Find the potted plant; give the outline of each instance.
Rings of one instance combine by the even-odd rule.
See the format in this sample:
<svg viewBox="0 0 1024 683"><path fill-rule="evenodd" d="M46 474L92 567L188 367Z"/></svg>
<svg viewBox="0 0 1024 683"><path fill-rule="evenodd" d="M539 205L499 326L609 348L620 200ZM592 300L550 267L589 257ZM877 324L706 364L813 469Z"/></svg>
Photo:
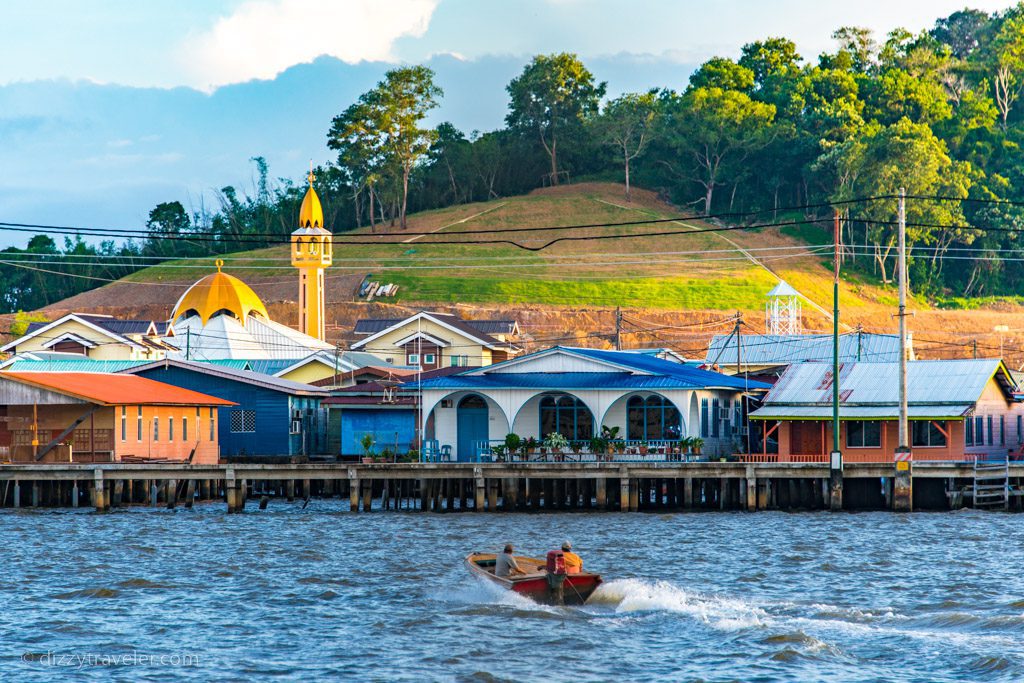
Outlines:
<svg viewBox="0 0 1024 683"><path fill-rule="evenodd" d="M363 437L361 437L360 442L363 451L362 464L369 464L373 462L374 454L373 448L375 444L375 439L373 433L365 433Z"/></svg>
<svg viewBox="0 0 1024 683"><path fill-rule="evenodd" d="M649 448L646 441L640 441L638 444L638 451L641 456L647 456Z"/></svg>
<svg viewBox="0 0 1024 683"><path fill-rule="evenodd" d="M507 449L504 445L495 445L490 447L491 454L495 462L504 462L506 458Z"/></svg>
<svg viewBox="0 0 1024 683"><path fill-rule="evenodd" d="M699 437L691 437L689 446L692 452L696 455L700 455L704 444L704 439L698 436Z"/></svg>
<svg viewBox="0 0 1024 683"><path fill-rule="evenodd" d="M412 448L407 451L407 453L401 457L401 462L409 463L418 462L420 458L420 454L418 449Z"/></svg>
<svg viewBox="0 0 1024 683"><path fill-rule="evenodd" d="M550 450L556 457L561 456L567 446L568 447L568 440L561 434L557 432L552 432L545 436L543 443L544 448Z"/></svg>
<svg viewBox="0 0 1024 683"><path fill-rule="evenodd" d="M378 462L393 462L395 459L395 453L389 448L385 447L382 451L379 457Z"/></svg>
<svg viewBox="0 0 1024 683"><path fill-rule="evenodd" d="M527 461L530 455L535 453L539 447L539 443L537 439L533 437L529 437L522 441L522 449L526 456Z"/></svg>
<svg viewBox="0 0 1024 683"><path fill-rule="evenodd" d="M510 433L505 436L504 447L511 461L517 453L521 454L522 444L522 440L516 433Z"/></svg>
<svg viewBox="0 0 1024 683"><path fill-rule="evenodd" d="M591 453L595 456L595 460L599 462L607 456L609 448L609 441L602 436L592 436L589 442L589 448Z"/></svg>
<svg viewBox="0 0 1024 683"><path fill-rule="evenodd" d="M584 445L583 441L576 440L570 441L570 449L575 457L576 461L580 461L580 455L582 452Z"/></svg>

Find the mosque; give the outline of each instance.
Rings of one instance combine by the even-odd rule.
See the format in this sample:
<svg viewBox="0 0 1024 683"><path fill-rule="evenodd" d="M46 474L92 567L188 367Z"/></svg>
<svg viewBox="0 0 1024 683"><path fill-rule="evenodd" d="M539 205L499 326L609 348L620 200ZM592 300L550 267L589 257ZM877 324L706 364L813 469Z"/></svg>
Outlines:
<svg viewBox="0 0 1024 683"><path fill-rule="evenodd" d="M169 322L173 332L173 345L179 350L166 353L169 358L201 361L283 359L299 359L319 351L334 349L325 340L325 318L324 269L331 265L333 253L332 234L325 229L321 203L313 187L314 176L310 172L308 188L300 208L299 227L291 236L291 264L299 270L299 331L271 320L263 303L253 290L240 279L222 271L223 261L216 261L217 272L207 275L190 286L174 306Z"/></svg>

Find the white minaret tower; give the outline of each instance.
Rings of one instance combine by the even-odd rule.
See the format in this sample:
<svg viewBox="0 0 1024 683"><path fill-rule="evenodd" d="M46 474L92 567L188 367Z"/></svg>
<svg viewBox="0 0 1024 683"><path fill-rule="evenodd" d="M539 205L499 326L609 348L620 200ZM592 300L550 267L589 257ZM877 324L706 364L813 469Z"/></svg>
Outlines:
<svg viewBox="0 0 1024 683"><path fill-rule="evenodd" d="M802 333L802 309L799 292L782 280L767 294L768 300L766 304L766 329L768 335L796 335Z"/></svg>

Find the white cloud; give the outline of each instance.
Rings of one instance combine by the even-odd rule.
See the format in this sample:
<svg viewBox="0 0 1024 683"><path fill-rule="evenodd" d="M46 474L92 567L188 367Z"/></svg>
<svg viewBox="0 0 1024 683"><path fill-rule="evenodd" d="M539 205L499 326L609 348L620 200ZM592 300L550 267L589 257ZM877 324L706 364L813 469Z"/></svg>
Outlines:
<svg viewBox="0 0 1024 683"><path fill-rule="evenodd" d="M207 32L189 37L182 46L182 57L195 85L208 89L227 84L262 78L268 80L293 65L310 61L321 55L329 55L350 63L366 60L393 61L392 46L402 36L423 36L439 0L252 0L243 4L232 14L221 19Z"/></svg>

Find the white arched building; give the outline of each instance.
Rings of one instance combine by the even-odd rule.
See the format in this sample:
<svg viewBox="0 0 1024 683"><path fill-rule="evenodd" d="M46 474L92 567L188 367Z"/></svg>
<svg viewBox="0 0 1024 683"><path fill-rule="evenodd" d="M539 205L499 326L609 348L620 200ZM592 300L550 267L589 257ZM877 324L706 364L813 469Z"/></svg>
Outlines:
<svg viewBox="0 0 1024 683"><path fill-rule="evenodd" d="M630 441L656 443L679 441L683 437L702 436L706 453L729 453L739 443L744 417L740 398L748 391L766 391L770 386L639 353L563 347L556 347L504 362L422 382L421 433L460 460L473 460L485 442L501 442L509 432L538 439L557 431L571 441L586 441L600 432L601 425L620 428L619 436Z"/></svg>

